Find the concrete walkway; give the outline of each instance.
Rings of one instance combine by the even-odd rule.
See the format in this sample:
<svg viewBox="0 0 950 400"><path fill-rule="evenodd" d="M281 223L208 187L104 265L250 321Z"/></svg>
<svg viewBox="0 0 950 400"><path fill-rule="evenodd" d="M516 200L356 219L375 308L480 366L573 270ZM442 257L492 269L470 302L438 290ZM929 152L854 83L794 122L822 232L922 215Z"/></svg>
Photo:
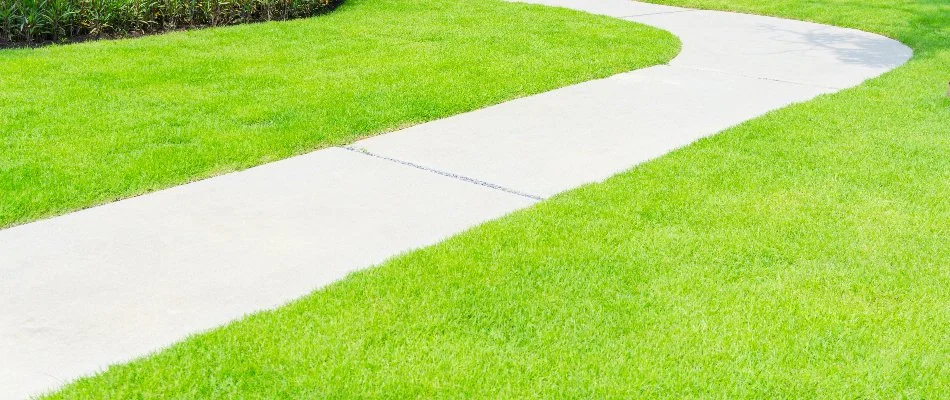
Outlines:
<svg viewBox="0 0 950 400"><path fill-rule="evenodd" d="M166 346L189 334L211 328L257 310L274 307L407 250L428 245L474 225L530 205L553 194L606 177L768 111L855 85L900 65L912 55L910 49L894 41L868 33L782 19L650 5L620 0L531 0L536 3L570 7L652 25L672 32L683 40L683 51L672 63L561 89L361 141L348 148L332 148L204 181L0 231L0 398L20 398L56 387L75 378Z"/></svg>

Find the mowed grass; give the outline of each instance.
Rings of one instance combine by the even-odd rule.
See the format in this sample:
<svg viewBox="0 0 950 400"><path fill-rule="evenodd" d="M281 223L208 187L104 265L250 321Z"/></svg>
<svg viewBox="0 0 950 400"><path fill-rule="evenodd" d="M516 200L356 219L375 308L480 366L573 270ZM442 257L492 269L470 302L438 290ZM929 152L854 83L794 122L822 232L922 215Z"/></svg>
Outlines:
<svg viewBox="0 0 950 400"><path fill-rule="evenodd" d="M677 54L678 40L666 32L627 22L563 10L491 0L349 0L333 13L310 19L181 32L136 39L30 49L0 50L0 228L235 170L482 107L514 98L663 62Z"/></svg>
<svg viewBox="0 0 950 400"><path fill-rule="evenodd" d="M159 353L72 384L50 398L824 398L944 399L950 383L950 100L944 95L950 70L950 16L942 2L921 0L814 1L699 0L676 3L752 11L858 27L892 36L916 48L915 58L906 66L857 88L774 112L595 185L587 186L352 276L276 311L266 312L189 339Z"/></svg>

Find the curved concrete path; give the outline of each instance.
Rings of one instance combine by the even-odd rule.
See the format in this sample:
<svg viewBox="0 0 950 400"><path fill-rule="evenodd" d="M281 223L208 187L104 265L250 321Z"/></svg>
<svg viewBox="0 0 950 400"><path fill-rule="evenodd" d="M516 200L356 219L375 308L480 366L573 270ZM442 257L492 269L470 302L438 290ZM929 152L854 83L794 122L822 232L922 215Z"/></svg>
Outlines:
<svg viewBox="0 0 950 400"><path fill-rule="evenodd" d="M54 388L77 377L160 348L198 331L214 327L254 311L277 306L358 270L405 251L433 243L476 224L528 206L552 194L603 178L773 109L849 87L903 64L912 52L893 40L862 32L802 22L721 12L699 11L616 0L530 0L536 3L569 7L666 28L683 40L683 51L672 63L569 87L364 140L347 149L333 148L200 182L0 231L0 398L19 398Z"/></svg>

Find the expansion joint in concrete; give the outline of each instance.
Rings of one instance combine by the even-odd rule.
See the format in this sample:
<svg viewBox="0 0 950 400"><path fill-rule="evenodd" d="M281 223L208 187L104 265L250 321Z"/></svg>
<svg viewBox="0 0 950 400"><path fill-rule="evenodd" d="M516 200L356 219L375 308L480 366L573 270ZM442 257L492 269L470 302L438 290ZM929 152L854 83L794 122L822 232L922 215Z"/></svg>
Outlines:
<svg viewBox="0 0 950 400"><path fill-rule="evenodd" d="M469 183L514 195L538 201L544 200L543 197L523 192L492 183L461 175L424 166L407 161L384 156L370 152L364 149L348 146L344 146L343 148L350 151L372 157L396 163L413 168L436 174Z"/></svg>

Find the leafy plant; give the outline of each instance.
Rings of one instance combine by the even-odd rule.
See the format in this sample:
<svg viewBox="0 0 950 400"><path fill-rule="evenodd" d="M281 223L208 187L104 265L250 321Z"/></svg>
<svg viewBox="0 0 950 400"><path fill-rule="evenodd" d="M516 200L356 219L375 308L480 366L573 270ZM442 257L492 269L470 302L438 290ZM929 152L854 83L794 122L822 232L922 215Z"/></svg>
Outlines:
<svg viewBox="0 0 950 400"><path fill-rule="evenodd" d="M67 41L81 37L94 38L153 33L168 30L197 27L229 25L259 21L280 20L311 16L327 11L339 4L342 0L0 0L0 43L29 45L36 43Z"/></svg>

